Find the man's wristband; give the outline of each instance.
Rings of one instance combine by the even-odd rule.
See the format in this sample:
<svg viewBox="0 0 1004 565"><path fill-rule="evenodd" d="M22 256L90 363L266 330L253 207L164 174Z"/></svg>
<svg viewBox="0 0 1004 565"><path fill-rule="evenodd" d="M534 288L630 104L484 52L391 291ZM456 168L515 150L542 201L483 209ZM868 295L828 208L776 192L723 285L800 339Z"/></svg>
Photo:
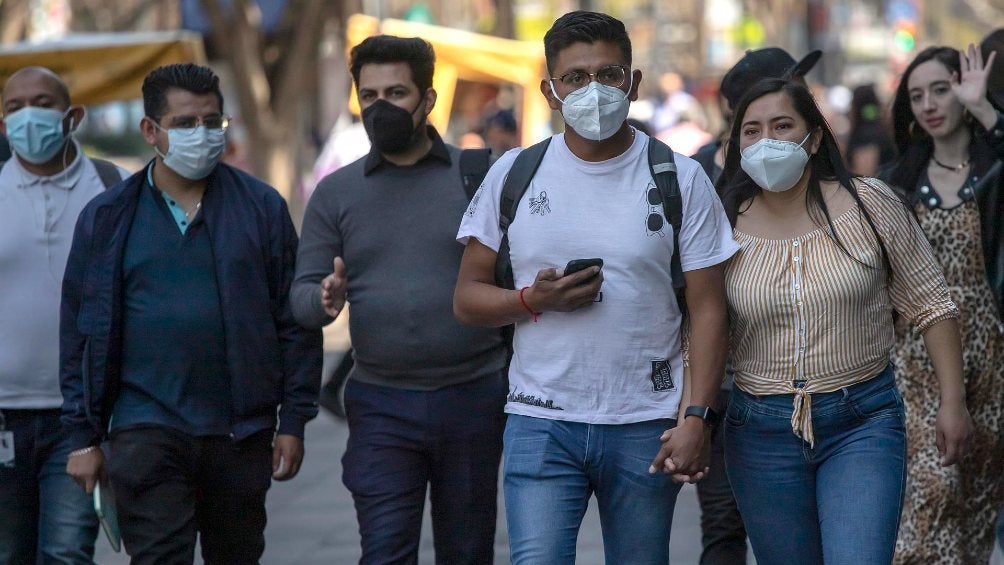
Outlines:
<svg viewBox="0 0 1004 565"><path fill-rule="evenodd" d="M519 298L521 303L524 307L530 314L533 322L538 322L538 316L542 313L533 310L528 304L525 300L524 296L524 292L531 287L525 286L520 289L519 294Z"/></svg>
<svg viewBox="0 0 1004 565"><path fill-rule="evenodd" d="M70 452L68 456L70 458L90 453L99 449L99 446L90 446L83 448Z"/></svg>
<svg viewBox="0 0 1004 565"><path fill-rule="evenodd" d="M709 407L692 405L687 407L684 413L684 418L691 416L695 416L701 418L705 425L711 426L716 424L720 421L720 416L714 410Z"/></svg>

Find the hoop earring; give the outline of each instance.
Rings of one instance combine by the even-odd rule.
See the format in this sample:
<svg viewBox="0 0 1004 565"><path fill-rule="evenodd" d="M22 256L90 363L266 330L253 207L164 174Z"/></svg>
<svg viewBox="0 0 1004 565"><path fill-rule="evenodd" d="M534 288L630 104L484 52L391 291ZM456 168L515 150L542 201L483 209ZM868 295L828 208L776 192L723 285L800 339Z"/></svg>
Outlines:
<svg viewBox="0 0 1004 565"><path fill-rule="evenodd" d="M909 122L908 129L908 134L911 138L914 137L914 130L916 123L915 119L914 121Z"/></svg>

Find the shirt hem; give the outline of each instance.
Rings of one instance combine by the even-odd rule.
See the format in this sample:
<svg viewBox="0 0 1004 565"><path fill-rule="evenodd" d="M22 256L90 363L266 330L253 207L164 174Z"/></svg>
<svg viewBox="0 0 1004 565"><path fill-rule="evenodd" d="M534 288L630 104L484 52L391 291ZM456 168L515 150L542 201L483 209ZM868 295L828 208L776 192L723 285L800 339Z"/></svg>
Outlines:
<svg viewBox="0 0 1004 565"><path fill-rule="evenodd" d="M678 410L635 412L628 414L600 415L594 414L569 413L563 410L544 409L534 410L530 407L516 403L508 402L505 407L505 413L509 414L546 419L588 424L613 425L632 424L656 420L678 418Z"/></svg>

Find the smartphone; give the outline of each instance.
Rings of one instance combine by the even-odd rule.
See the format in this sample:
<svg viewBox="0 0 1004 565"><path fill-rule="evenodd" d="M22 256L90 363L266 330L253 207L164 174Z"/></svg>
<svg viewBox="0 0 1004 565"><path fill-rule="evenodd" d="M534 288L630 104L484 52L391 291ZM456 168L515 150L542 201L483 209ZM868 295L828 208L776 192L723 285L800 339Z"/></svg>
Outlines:
<svg viewBox="0 0 1004 565"><path fill-rule="evenodd" d="M569 261L565 267L563 275L566 276L593 266L596 266L602 268L603 264L603 260L600 258L593 258L589 259L574 259Z"/></svg>

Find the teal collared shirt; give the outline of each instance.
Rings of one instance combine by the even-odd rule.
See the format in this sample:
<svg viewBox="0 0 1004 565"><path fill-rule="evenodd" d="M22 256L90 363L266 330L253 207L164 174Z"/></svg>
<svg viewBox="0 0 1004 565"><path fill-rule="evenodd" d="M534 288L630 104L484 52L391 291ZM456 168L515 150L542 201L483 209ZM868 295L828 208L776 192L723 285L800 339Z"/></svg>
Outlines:
<svg viewBox="0 0 1004 565"><path fill-rule="evenodd" d="M152 174L154 164L152 161L147 170L147 181L149 185L159 193L167 204L173 218L182 234L185 234L188 228L191 223L181 205L172 198L165 192L161 190L155 185ZM196 209L196 215L202 210Z"/></svg>

